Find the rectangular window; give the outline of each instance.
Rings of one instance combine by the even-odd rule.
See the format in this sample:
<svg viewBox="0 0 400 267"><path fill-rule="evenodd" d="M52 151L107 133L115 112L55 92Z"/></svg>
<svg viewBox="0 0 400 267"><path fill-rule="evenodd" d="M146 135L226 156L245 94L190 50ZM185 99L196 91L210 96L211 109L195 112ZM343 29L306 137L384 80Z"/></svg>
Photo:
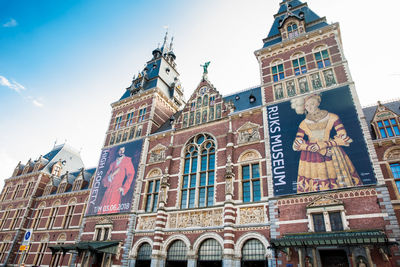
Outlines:
<svg viewBox="0 0 400 267"><path fill-rule="evenodd" d="M258 163L256 164L251 164L242 166L242 184L243 202L248 202L259 201L261 200L261 196L260 179L259 164Z"/></svg>
<svg viewBox="0 0 400 267"><path fill-rule="evenodd" d="M391 163L390 166L391 171L394 179L395 179L395 183L397 187L398 192L400 193L400 163Z"/></svg>
<svg viewBox="0 0 400 267"><path fill-rule="evenodd" d="M127 116L127 126L132 125L133 123L134 116L134 112L130 112Z"/></svg>
<svg viewBox="0 0 400 267"><path fill-rule="evenodd" d="M36 215L35 217L32 225L34 230L36 230L38 228L40 220L43 214L43 209L39 209L38 211L37 209Z"/></svg>
<svg viewBox="0 0 400 267"><path fill-rule="evenodd" d="M122 127L122 116L123 115L119 116L115 119L115 123L114 130L116 130Z"/></svg>
<svg viewBox="0 0 400 267"><path fill-rule="evenodd" d="M26 198L28 195L29 197L32 192L34 184L34 182L29 182L26 189L25 190L23 197Z"/></svg>
<svg viewBox="0 0 400 267"><path fill-rule="evenodd" d="M11 223L10 229L12 230L13 229L17 226L17 222L18 222L20 217L21 217L23 211L24 210L20 209L16 211L15 214L15 215Z"/></svg>
<svg viewBox="0 0 400 267"><path fill-rule="evenodd" d="M46 252L47 247L47 243L41 243L39 246L37 254L34 265L40 266L44 257L44 256Z"/></svg>
<svg viewBox="0 0 400 267"><path fill-rule="evenodd" d="M330 66L331 64L328 51L326 48L325 50L324 50L314 53L315 59L317 63L318 68L322 68Z"/></svg>
<svg viewBox="0 0 400 267"><path fill-rule="evenodd" d="M283 64L278 64L280 65L274 66L272 68L273 81L276 82L285 78L284 73L284 69Z"/></svg>
<svg viewBox="0 0 400 267"><path fill-rule="evenodd" d="M70 207L69 205L66 213L63 227L66 228L68 228L69 227L72 220L72 218L74 211L74 207L72 204Z"/></svg>
<svg viewBox="0 0 400 267"><path fill-rule="evenodd" d="M158 198L160 184L160 180L156 180L154 181L150 181L148 185L148 190L146 196L146 206L145 208L146 212L154 212L157 210Z"/></svg>
<svg viewBox="0 0 400 267"><path fill-rule="evenodd" d="M314 230L316 232L326 232L324 217L325 216L321 213L317 213L319 214L313 214L312 216L313 220Z"/></svg>
<svg viewBox="0 0 400 267"><path fill-rule="evenodd" d="M10 211L8 210L4 212L2 218L0 225L0 230L1 228L2 230L5 225L6 220L7 221Z"/></svg>
<svg viewBox="0 0 400 267"><path fill-rule="evenodd" d="M48 229L52 229L54 225L58 211L58 207L54 207L56 208L52 208L50 216L49 215Z"/></svg>
<svg viewBox="0 0 400 267"><path fill-rule="evenodd" d="M389 137L400 136L399 125L396 119L394 118L390 118L392 119L388 119L380 121L377 122L380 135L381 135L381 138L385 138Z"/></svg>
<svg viewBox="0 0 400 267"><path fill-rule="evenodd" d="M146 112L146 108L141 108L139 111L139 115L138 122L140 122L144 121Z"/></svg>
<svg viewBox="0 0 400 267"><path fill-rule="evenodd" d="M299 58L294 60L292 60L292 64L294 69L294 72L296 76L302 74L306 73L307 71L305 58L303 57Z"/></svg>

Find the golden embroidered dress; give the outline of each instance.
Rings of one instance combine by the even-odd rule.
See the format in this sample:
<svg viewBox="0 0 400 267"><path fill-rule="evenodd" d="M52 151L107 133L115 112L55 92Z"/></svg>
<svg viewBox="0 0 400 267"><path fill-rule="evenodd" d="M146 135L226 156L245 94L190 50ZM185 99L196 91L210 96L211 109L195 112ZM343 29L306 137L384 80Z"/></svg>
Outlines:
<svg viewBox="0 0 400 267"><path fill-rule="evenodd" d="M304 120L300 123L296 138L293 144L294 151L301 151L298 170L297 189L297 193L308 192L348 187L362 184L361 180L351 161L341 146L348 146L352 141L347 135L345 128L337 115L323 110L319 110L312 114L308 114ZM334 127L336 134L333 139L330 136L331 131Z"/></svg>

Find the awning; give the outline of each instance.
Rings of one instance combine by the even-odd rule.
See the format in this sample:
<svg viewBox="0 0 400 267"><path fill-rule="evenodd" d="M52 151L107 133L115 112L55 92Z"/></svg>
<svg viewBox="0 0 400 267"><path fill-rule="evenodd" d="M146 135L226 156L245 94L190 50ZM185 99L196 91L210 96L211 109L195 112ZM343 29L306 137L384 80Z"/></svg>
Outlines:
<svg viewBox="0 0 400 267"><path fill-rule="evenodd" d="M71 244L64 244L66 245L60 244L56 244L58 245L49 245L48 247L52 252L53 254L60 251L64 253L65 253L71 250L75 250L76 246L77 245Z"/></svg>
<svg viewBox="0 0 400 267"><path fill-rule="evenodd" d="M87 250L97 252L113 254L117 254L118 247L120 243L120 241L91 241L87 242L80 242L74 245L66 244L65 245L59 244L55 245L51 245L47 248L51 249L51 250L53 254L60 251L64 253L65 253L71 250L80 251Z"/></svg>
<svg viewBox="0 0 400 267"><path fill-rule="evenodd" d="M120 243L120 241L91 241L87 242L81 242L77 243L76 248L78 250L86 250L98 252L113 254L117 254L118 247Z"/></svg>
<svg viewBox="0 0 400 267"><path fill-rule="evenodd" d="M271 248L278 249L282 249L292 247L306 247L329 246L354 246L365 245L384 246L388 246L398 244L395 242L390 242L384 232L380 230L365 230L363 231L346 231L334 232L312 233L307 233L289 234L277 239L271 239Z"/></svg>

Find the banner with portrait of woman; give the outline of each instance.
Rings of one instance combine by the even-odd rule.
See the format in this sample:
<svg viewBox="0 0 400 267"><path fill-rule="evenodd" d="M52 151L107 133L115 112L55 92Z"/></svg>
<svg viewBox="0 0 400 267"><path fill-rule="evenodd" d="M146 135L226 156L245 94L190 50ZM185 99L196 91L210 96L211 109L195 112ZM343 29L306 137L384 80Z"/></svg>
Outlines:
<svg viewBox="0 0 400 267"><path fill-rule="evenodd" d="M137 140L132 142L123 144L109 148L104 148L101 153L99 164L97 168L92 187L87 210L86 215L94 215L118 213L129 212L131 207L135 184L142 147L143 140Z"/></svg>
<svg viewBox="0 0 400 267"><path fill-rule="evenodd" d="M375 177L365 141L350 90L348 85L337 89L300 96L284 102L270 105L267 108L269 137L273 182L275 195L282 195L320 191L351 187L376 183Z"/></svg>

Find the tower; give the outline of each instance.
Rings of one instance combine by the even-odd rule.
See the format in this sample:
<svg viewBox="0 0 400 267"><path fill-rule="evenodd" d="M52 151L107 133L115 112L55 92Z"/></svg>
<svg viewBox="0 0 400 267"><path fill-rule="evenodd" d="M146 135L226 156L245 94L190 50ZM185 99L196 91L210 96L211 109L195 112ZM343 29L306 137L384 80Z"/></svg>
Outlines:
<svg viewBox="0 0 400 267"><path fill-rule="evenodd" d="M333 259L339 262L354 266L362 261L383 266L393 251L391 244L399 238L399 233L390 225L398 225L390 202L382 174L377 163L376 156L347 62L343 50L339 24L335 23L329 24L309 8L307 4L296 0L284 0L280 6L268 35L263 41L263 47L255 52L260 65L263 100L265 105L267 166L269 195L269 212L271 223L271 244L278 262L303 266L310 263L314 266L324 266ZM369 242L367 236L374 236L379 241ZM285 251L285 256L279 256L277 251ZM362 237L359 241L355 241L355 235ZM376 253L381 253L382 257L375 257ZM374 209L379 212L370 212ZM386 216L388 209L390 214Z"/></svg>
<svg viewBox="0 0 400 267"><path fill-rule="evenodd" d="M136 224L136 211L139 199L137 191L141 188L141 175L144 164L143 158L147 154L148 142L146 137L158 130L184 104L183 97L183 90L180 83L175 61L176 56L173 50L173 37L170 42L166 33L161 47L156 48L152 53L152 57L145 65L142 71L135 75L131 84L119 100L111 104L112 110L111 118L92 188L77 247L84 251L73 260L89 266L100 264L126 265L133 234L131 230Z"/></svg>

